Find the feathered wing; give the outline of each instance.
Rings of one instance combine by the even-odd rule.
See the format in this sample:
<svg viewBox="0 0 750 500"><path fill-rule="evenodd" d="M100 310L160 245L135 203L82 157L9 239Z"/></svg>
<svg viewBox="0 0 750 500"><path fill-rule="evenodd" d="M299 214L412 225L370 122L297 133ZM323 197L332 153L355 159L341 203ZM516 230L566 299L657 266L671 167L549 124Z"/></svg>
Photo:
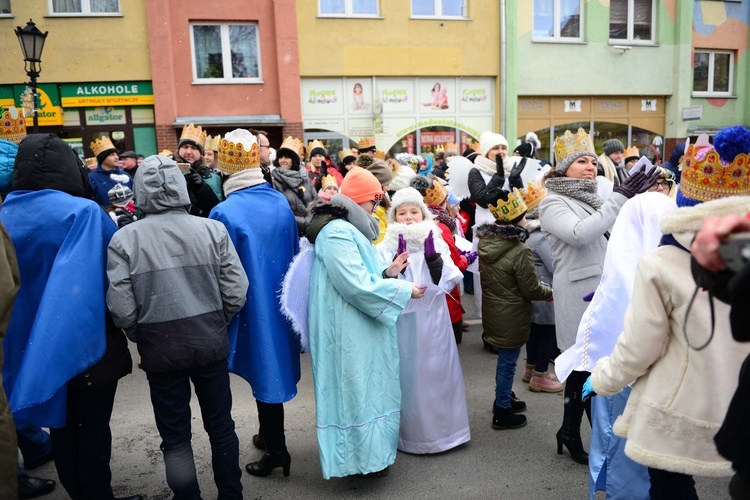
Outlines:
<svg viewBox="0 0 750 500"><path fill-rule="evenodd" d="M310 278L315 255L315 247L305 238L301 238L300 243L300 251L293 260L284 278L281 293L280 307L283 314L290 322L300 341L300 351L304 353L309 351L308 303Z"/></svg>
<svg viewBox="0 0 750 500"><path fill-rule="evenodd" d="M469 172L474 168L474 164L468 159L462 156L454 156L448 159L448 176L452 194L459 200L470 197L469 185L468 184Z"/></svg>

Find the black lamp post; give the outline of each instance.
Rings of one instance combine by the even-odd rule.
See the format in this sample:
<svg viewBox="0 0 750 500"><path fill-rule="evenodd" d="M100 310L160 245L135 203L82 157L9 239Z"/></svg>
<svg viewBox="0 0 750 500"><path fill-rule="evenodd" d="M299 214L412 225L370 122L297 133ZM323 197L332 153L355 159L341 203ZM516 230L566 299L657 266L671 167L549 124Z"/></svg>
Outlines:
<svg viewBox="0 0 750 500"><path fill-rule="evenodd" d="M41 57L44 45L48 32L42 33L31 19L24 28L18 27L15 32L21 46L24 56L25 66L25 70L30 79L29 85L32 90L34 111L33 109L33 132L38 133L38 124L37 111L38 107L37 87L37 78L41 71Z"/></svg>

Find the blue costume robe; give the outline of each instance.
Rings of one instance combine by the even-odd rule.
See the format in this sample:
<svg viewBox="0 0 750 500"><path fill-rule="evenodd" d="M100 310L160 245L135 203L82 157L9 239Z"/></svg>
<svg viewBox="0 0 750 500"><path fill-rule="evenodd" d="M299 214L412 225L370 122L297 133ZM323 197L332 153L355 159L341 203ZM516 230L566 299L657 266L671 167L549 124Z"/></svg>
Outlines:
<svg viewBox="0 0 750 500"><path fill-rule="evenodd" d="M399 354L395 323L411 296L411 283L402 280L381 278L385 266L373 244L349 222L340 219L331 221L320 231L315 242L315 254L309 288L309 330L316 402L316 427L322 472L325 479L380 471L395 461L400 422L401 395L399 379Z"/></svg>
<svg viewBox="0 0 750 500"><path fill-rule="evenodd" d="M284 196L270 187L267 182L233 192L210 212L209 217L224 224L237 251L250 283L245 306L233 319L228 329L230 345L229 370L250 382L255 399L268 403L282 403L290 400L297 395L296 385L300 378L300 346L296 335L280 310L279 297L284 275L299 248L296 220Z"/></svg>
<svg viewBox="0 0 750 500"><path fill-rule="evenodd" d="M105 207L111 205L108 195L109 190L119 183L126 186L132 190L133 186L133 178L122 169L117 167L109 171L105 170L99 165L95 170L89 173L89 181L93 190L94 201Z"/></svg>
<svg viewBox="0 0 750 500"><path fill-rule="evenodd" d="M46 427L63 427L66 419L66 383L102 358L106 347L105 296L107 287L106 270L106 248L117 227L95 202L54 190L11 192L3 203L0 213L0 219L6 227L16 249L21 279L21 287L16 299L4 345L5 355L3 382L15 418Z"/></svg>

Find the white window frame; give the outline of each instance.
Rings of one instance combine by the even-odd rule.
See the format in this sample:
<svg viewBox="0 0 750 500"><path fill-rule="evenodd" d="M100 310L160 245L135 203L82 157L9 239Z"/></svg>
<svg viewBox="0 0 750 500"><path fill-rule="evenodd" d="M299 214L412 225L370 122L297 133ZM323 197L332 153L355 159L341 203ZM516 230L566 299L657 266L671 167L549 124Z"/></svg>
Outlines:
<svg viewBox="0 0 750 500"><path fill-rule="evenodd" d="M260 39L260 28L258 22L190 22L189 25L191 49L191 56L193 84L263 84L263 80L262 63ZM229 26L237 26L240 25L252 25L256 26L256 45L258 49L257 60L258 58L258 77L242 78L226 77L232 74L231 51L229 31ZM223 78L199 78L198 79L193 26L219 26L222 46L222 50Z"/></svg>
<svg viewBox="0 0 750 500"><path fill-rule="evenodd" d="M625 39L609 39L609 45L656 45L656 21L658 16L657 9L657 4L656 0L652 0L651 35L651 40L633 40L634 24L635 0L627 0L628 1L627 36Z"/></svg>
<svg viewBox="0 0 750 500"><path fill-rule="evenodd" d="M376 14L357 14L353 12L353 0L344 0L345 8L345 12L341 14L331 13L323 13L321 7L321 0L318 0L318 17L333 18L381 18L380 13L380 0L376 0Z"/></svg>
<svg viewBox="0 0 750 500"><path fill-rule="evenodd" d="M118 0L118 12L104 12L106 13L91 12L90 0L81 0L81 12L66 12L56 13L53 9L53 0L48 0L48 8L49 16L64 17L115 17L122 16L122 9L121 0Z"/></svg>
<svg viewBox="0 0 750 500"><path fill-rule="evenodd" d="M707 74L708 83L708 91L693 91L691 96L698 97L733 97L733 86L735 59L735 55L734 51L728 50L721 50L695 49L692 56L694 58L694 54L705 53L709 54L708 75ZM730 54L729 79L729 86L728 91L714 91L713 88L714 81L715 59L716 54ZM694 77L693 79L693 86L694 84Z"/></svg>
<svg viewBox="0 0 750 500"><path fill-rule="evenodd" d="M462 15L458 16L450 16L442 14L442 4L443 0L433 0L435 15L415 15L413 12L413 4L412 0L409 0L410 4L411 18L414 19L436 19L459 20L467 20L468 0L463 0L463 11Z"/></svg>
<svg viewBox="0 0 750 500"><path fill-rule="evenodd" d="M579 28L579 37L560 37L560 0L553 0L553 13L554 33L552 37L541 37L533 35L534 31L533 23L534 17L534 5L536 4L536 0L533 1L532 8L532 41L538 41L564 43L580 43L584 42L584 7L583 0L579 0L579 11L580 15Z"/></svg>
<svg viewBox="0 0 750 500"><path fill-rule="evenodd" d="M8 2L8 7L10 11L11 12L5 13L0 12L0 18L2 18L13 17L12 10L12 4L11 0L7 0Z"/></svg>

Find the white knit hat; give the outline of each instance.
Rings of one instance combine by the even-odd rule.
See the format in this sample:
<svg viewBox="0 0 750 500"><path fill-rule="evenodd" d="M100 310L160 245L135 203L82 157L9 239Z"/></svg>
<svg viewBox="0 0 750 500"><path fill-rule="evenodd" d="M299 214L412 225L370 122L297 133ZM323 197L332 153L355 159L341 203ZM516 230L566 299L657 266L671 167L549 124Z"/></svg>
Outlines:
<svg viewBox="0 0 750 500"><path fill-rule="evenodd" d="M489 131L484 131L480 136L479 142L480 148L480 152L484 157L495 145L505 145L508 149L508 143L506 139L503 135L499 134Z"/></svg>
<svg viewBox="0 0 750 500"><path fill-rule="evenodd" d="M409 187L408 187L397 190L391 199L391 205L387 214L389 223L395 222L395 213L398 208L403 205L410 204L420 207L424 220L431 220L434 218L424 202L422 195L416 189Z"/></svg>

